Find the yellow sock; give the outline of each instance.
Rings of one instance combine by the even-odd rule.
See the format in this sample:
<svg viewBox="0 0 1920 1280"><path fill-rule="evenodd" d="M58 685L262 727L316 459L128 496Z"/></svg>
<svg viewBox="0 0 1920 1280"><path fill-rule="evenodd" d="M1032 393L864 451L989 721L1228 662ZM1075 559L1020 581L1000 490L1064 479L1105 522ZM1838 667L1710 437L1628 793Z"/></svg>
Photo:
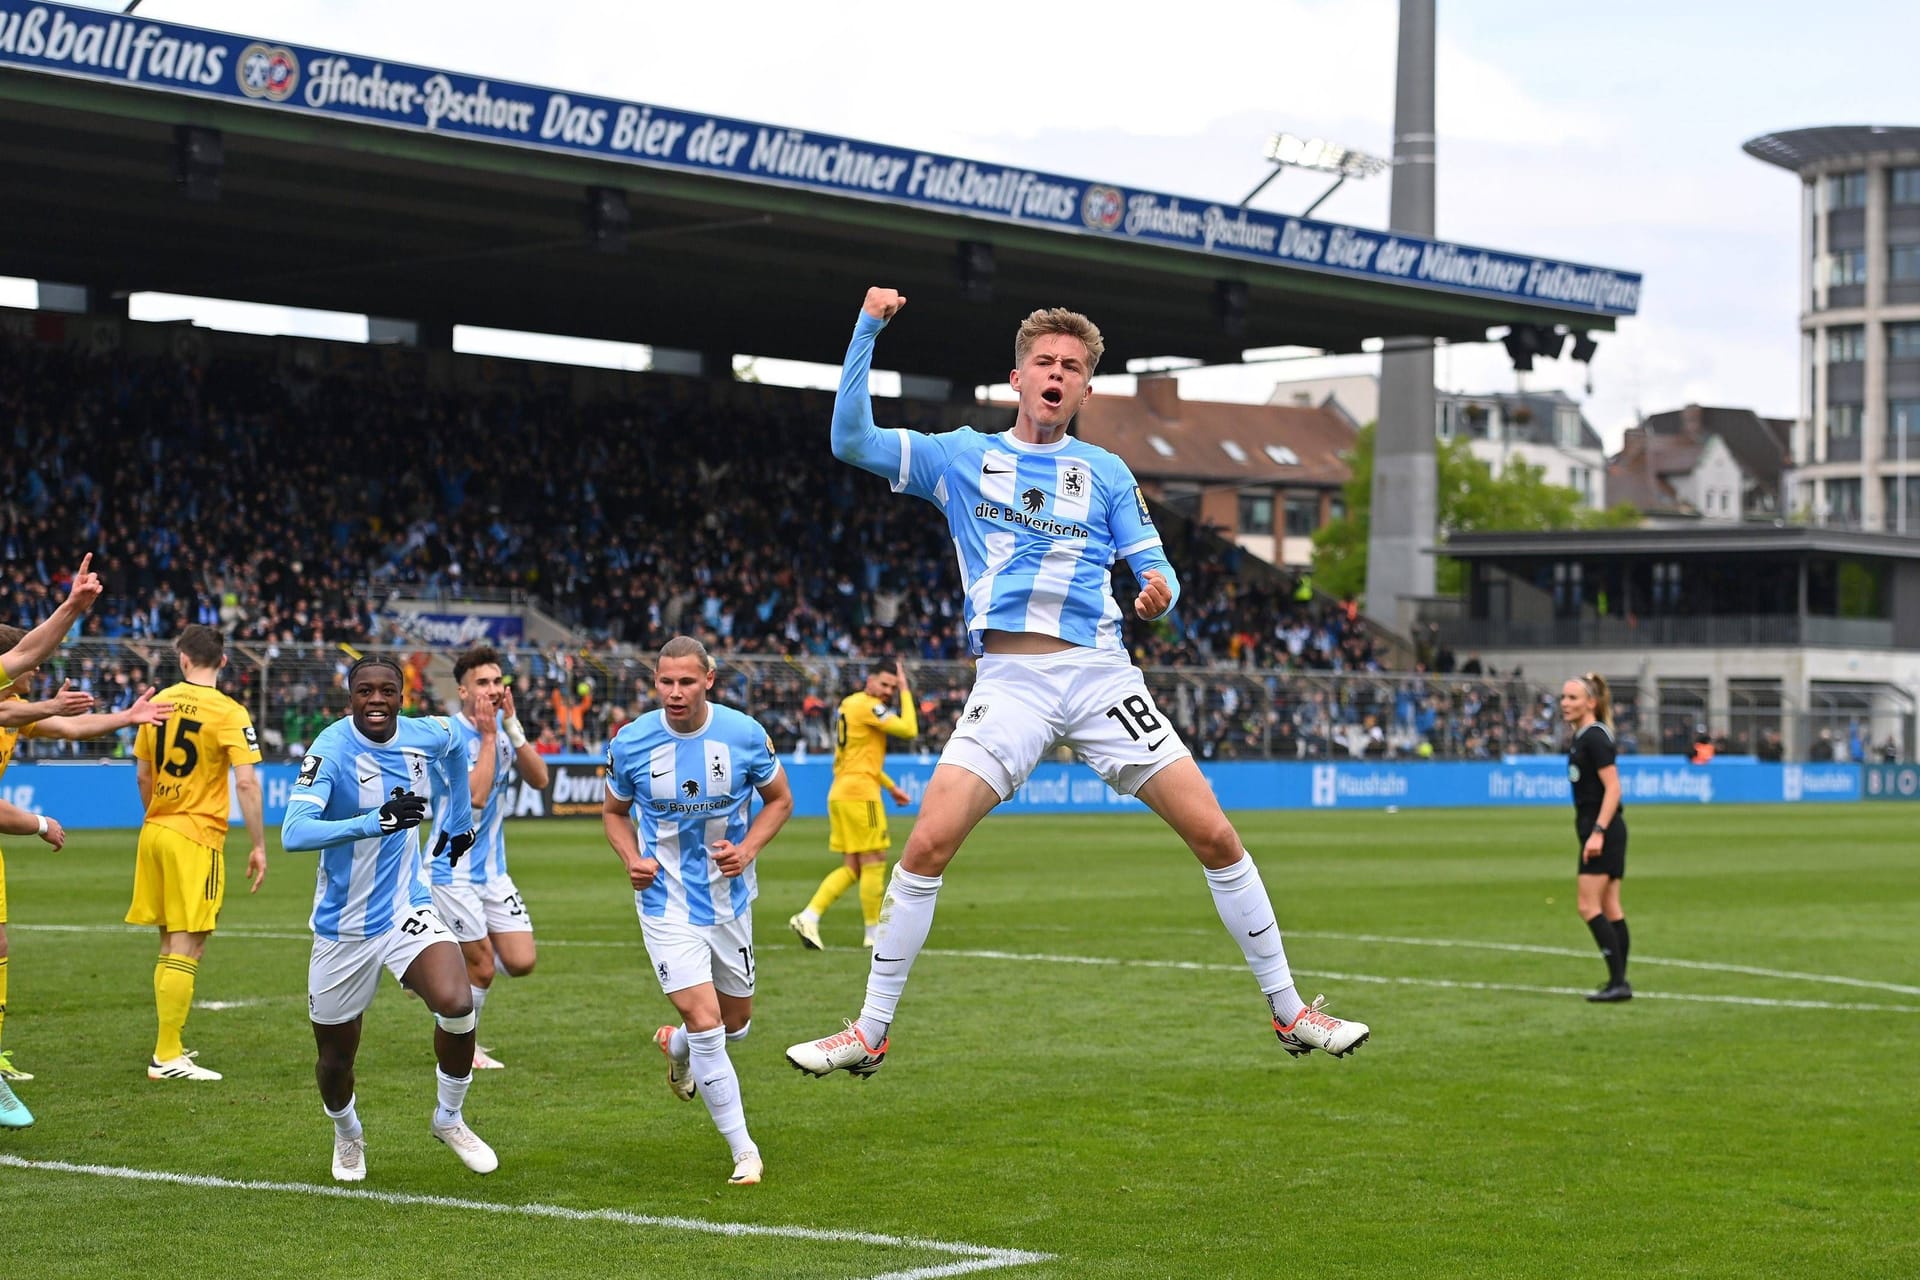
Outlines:
<svg viewBox="0 0 1920 1280"><path fill-rule="evenodd" d="M843 865L835 869L825 877L808 905L808 909L817 915L821 914L856 882L855 874Z"/></svg>
<svg viewBox="0 0 1920 1280"><path fill-rule="evenodd" d="M0 955L0 1031L3 1031L7 999L8 958Z"/></svg>
<svg viewBox="0 0 1920 1280"><path fill-rule="evenodd" d="M885 886L885 862L865 864L861 869L860 882L860 893L864 922L869 927L878 925L882 908Z"/></svg>
<svg viewBox="0 0 1920 1280"><path fill-rule="evenodd" d="M191 1005L198 961L183 955L162 953L155 967L154 984L159 1029L154 1056L156 1061L165 1063L183 1055L182 1033Z"/></svg>

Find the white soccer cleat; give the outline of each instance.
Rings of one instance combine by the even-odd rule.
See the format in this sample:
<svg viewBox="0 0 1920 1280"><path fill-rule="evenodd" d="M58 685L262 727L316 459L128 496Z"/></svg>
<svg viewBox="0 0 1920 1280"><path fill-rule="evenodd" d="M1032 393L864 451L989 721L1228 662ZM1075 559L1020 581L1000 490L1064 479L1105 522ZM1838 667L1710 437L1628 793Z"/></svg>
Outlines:
<svg viewBox="0 0 1920 1280"><path fill-rule="evenodd" d="M824 1077L837 1070L844 1070L865 1080L881 1067L890 1042L890 1036L877 1047L870 1047L863 1039L856 1024L849 1022L843 1031L823 1039L791 1046L786 1053L787 1061L795 1068L817 1077Z"/></svg>
<svg viewBox="0 0 1920 1280"><path fill-rule="evenodd" d="M733 1172L727 1181L729 1185L738 1186L755 1185L761 1182L764 1171L762 1158L757 1150L737 1158Z"/></svg>
<svg viewBox="0 0 1920 1280"><path fill-rule="evenodd" d="M445 1126L435 1123L430 1126L433 1136L450 1147L466 1167L476 1173L485 1174L495 1171L498 1166L498 1159L493 1149L476 1135L464 1121Z"/></svg>
<svg viewBox="0 0 1920 1280"><path fill-rule="evenodd" d="M487 1070L504 1069L507 1065L492 1057L488 1051L476 1044L472 1066L476 1070Z"/></svg>
<svg viewBox="0 0 1920 1280"><path fill-rule="evenodd" d="M332 1167L332 1176L336 1181L351 1182L363 1181L366 1177L365 1146L364 1136L355 1138L345 1138L336 1135Z"/></svg>
<svg viewBox="0 0 1920 1280"><path fill-rule="evenodd" d="M803 915L797 914L789 918L789 928L802 940L807 949L824 950L824 944L819 932L817 922L808 919Z"/></svg>
<svg viewBox="0 0 1920 1280"><path fill-rule="evenodd" d="M681 1063L674 1058L670 1049L670 1041L675 1028L671 1026L662 1026L655 1032L654 1041L667 1060L667 1078L671 1091L676 1098L682 1101L690 1101L696 1096L697 1086L689 1063Z"/></svg>
<svg viewBox="0 0 1920 1280"><path fill-rule="evenodd" d="M1355 1021L1336 1019L1321 1011L1325 997L1320 995L1300 1013L1293 1024L1283 1027L1276 1018L1273 1025L1282 1047L1292 1056L1302 1056L1317 1048L1335 1057L1344 1057L1365 1043L1370 1035L1370 1029L1366 1024Z"/></svg>
<svg viewBox="0 0 1920 1280"><path fill-rule="evenodd" d="M184 1053L163 1063L151 1058L147 1073L151 1080L219 1081L223 1079L222 1074L200 1066L188 1054Z"/></svg>

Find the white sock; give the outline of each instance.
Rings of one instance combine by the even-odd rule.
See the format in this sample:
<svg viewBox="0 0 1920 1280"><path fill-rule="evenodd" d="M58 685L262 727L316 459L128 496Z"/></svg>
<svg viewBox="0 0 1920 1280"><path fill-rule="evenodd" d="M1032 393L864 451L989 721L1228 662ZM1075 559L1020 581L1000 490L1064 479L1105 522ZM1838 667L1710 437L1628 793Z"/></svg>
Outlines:
<svg viewBox="0 0 1920 1280"><path fill-rule="evenodd" d="M736 1160L757 1149L747 1133L737 1075L726 1051L726 1035L723 1027L715 1027L702 1032L687 1033L692 1071L702 1098L718 1130L726 1140Z"/></svg>
<svg viewBox="0 0 1920 1280"><path fill-rule="evenodd" d="M727 1030L726 1039L729 1044L743 1042L750 1034L751 1019L736 1030Z"/></svg>
<svg viewBox="0 0 1920 1280"><path fill-rule="evenodd" d="M1223 869L1203 869L1220 918L1241 949L1262 993L1269 996L1274 1015L1290 1026L1302 1006L1296 994L1289 998L1294 1007L1288 1009L1272 997L1292 991L1293 982L1274 910L1252 856L1244 852L1241 860Z"/></svg>
<svg viewBox="0 0 1920 1280"><path fill-rule="evenodd" d="M477 1018L482 1010L490 989L486 987L474 986L470 984L473 1012Z"/></svg>
<svg viewBox="0 0 1920 1280"><path fill-rule="evenodd" d="M862 1035L871 1048L884 1042L912 967L929 934L942 877L923 877L896 865L883 900L879 935L871 962L869 982L858 1025Z"/></svg>
<svg viewBox="0 0 1920 1280"><path fill-rule="evenodd" d="M471 1073L465 1077L451 1077L436 1066L436 1072L438 1105L434 1115L434 1123L443 1127L462 1122L462 1107L472 1079Z"/></svg>
<svg viewBox="0 0 1920 1280"><path fill-rule="evenodd" d="M689 1034L683 1024L674 1028L668 1043L668 1051L673 1060L681 1064L687 1064L690 1059Z"/></svg>
<svg viewBox="0 0 1920 1280"><path fill-rule="evenodd" d="M810 907L804 908L798 913L801 919L809 923L818 924L821 918L821 914Z"/></svg>
<svg viewBox="0 0 1920 1280"><path fill-rule="evenodd" d="M357 1095L350 1097L344 1109L337 1113L323 1105L323 1111L333 1122L338 1137L351 1140L363 1137L363 1129L357 1115L356 1105Z"/></svg>

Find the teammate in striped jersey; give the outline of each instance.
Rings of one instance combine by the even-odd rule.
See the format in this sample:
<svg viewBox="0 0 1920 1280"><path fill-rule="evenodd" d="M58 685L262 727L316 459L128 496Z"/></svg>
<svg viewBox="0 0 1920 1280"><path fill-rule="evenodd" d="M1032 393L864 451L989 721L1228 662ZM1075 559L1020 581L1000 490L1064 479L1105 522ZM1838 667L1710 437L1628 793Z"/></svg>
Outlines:
<svg viewBox="0 0 1920 1280"><path fill-rule="evenodd" d="M309 923L315 937L309 967L309 1010L318 1052L317 1080L325 1109L335 1128L333 1177L354 1182L366 1177L364 1132L355 1106L354 1069L364 1013L376 991L383 964L436 1014L437 1102L429 1130L475 1172L486 1174L498 1167L495 1153L467 1126L461 1109L471 1080L475 1020L466 971L457 944L433 909L417 831L436 795L446 796L446 813L432 857L457 861L474 841L465 751L446 718L400 718L406 679L394 659L368 655L348 670L351 717L329 725L314 737L289 798L282 832L285 849L319 851L316 892Z"/></svg>
<svg viewBox="0 0 1920 1280"><path fill-rule="evenodd" d="M1077 313L1058 308L1033 312L1016 333L1011 385L1019 399L1014 427L996 436L966 428L938 435L875 427L867 384L875 339L907 300L890 288L869 289L845 360L831 428L833 454L942 509L963 570L968 639L979 660L975 686L921 803L920 816L889 882L862 1015L843 1032L789 1048L792 1066L818 1076L842 1069L864 1078L881 1067L899 998L930 929L944 870L974 826L1019 787L1042 756L1061 744L1074 749L1117 793L1135 795L1169 824L1200 861L1222 922L1239 945L1262 991L1281 1046L1295 1057L1317 1049L1342 1057L1367 1040L1366 1025L1333 1018L1300 998L1291 976L1274 911L1258 872L1189 752L1161 713L1125 650L1109 577L1114 560L1125 559L1140 588L1133 607L1143 620L1166 616L1178 597L1178 583L1134 477L1115 455L1068 435L1105 346L1095 325Z"/></svg>
<svg viewBox="0 0 1920 1280"><path fill-rule="evenodd" d="M661 986L683 1020L680 1026L660 1026L654 1040L668 1059L669 1088L684 1102L699 1094L733 1155L732 1186L759 1183L764 1165L746 1125L737 1076L726 1043L743 1041L749 1032L755 983L751 905L757 893L756 858L793 812L790 788L764 728L738 710L707 701L716 666L703 644L681 635L661 648L655 686L662 705L624 727L608 746L603 826L633 888L644 942ZM750 819L754 795L764 804Z"/></svg>
<svg viewBox="0 0 1920 1280"><path fill-rule="evenodd" d="M470 802L477 812L475 845L456 865L435 859L431 867L431 890L435 909L460 943L467 969L476 1019L482 1011L499 967L515 978L530 975L537 960L531 918L508 870L504 830L508 797L514 791L516 774L537 789L546 787L550 774L545 760L531 744L515 712L510 686L505 685L500 655L484 645L462 653L453 666L462 710L450 720L467 758ZM475 1069L495 1069L505 1066L476 1043ZM436 815L436 826L444 825L445 797Z"/></svg>

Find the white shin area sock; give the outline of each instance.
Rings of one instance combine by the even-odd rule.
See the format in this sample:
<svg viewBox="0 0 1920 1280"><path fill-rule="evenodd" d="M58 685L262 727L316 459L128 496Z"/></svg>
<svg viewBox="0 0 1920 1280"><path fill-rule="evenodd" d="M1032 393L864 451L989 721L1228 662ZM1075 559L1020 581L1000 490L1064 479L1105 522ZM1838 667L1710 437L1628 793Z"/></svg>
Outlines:
<svg viewBox="0 0 1920 1280"><path fill-rule="evenodd" d="M723 1027L715 1027L705 1031L687 1033L692 1071L698 1086L698 1091L720 1133L727 1141L736 1158L756 1148L748 1135L737 1076L726 1050L726 1035Z"/></svg>
<svg viewBox="0 0 1920 1280"><path fill-rule="evenodd" d="M896 865L890 880L883 903L879 931L871 962L869 981L859 1023L869 1043L877 1046L891 1024L912 967L929 934L942 878L920 876Z"/></svg>
<svg viewBox="0 0 1920 1280"><path fill-rule="evenodd" d="M358 1118L356 1106L357 1096L352 1096L348 1101L343 1110L338 1112L326 1108L323 1101L323 1111L332 1120L338 1136L345 1139L352 1139L361 1137L363 1133L362 1125Z"/></svg>
<svg viewBox="0 0 1920 1280"><path fill-rule="evenodd" d="M1251 855L1243 853L1241 860L1223 869L1205 868L1206 879L1222 922L1239 945L1262 992L1270 996L1292 989L1293 983L1275 912ZM1285 1011L1284 1021L1291 1022L1298 1009ZM1275 1005L1276 1017L1284 1013Z"/></svg>
<svg viewBox="0 0 1920 1280"><path fill-rule="evenodd" d="M436 1067L438 1109L435 1115L436 1122L444 1125L461 1119L463 1104L472 1079L471 1073L465 1077L453 1077Z"/></svg>
<svg viewBox="0 0 1920 1280"><path fill-rule="evenodd" d="M477 1018L481 1013L489 993L490 988L470 985L473 1011Z"/></svg>
<svg viewBox="0 0 1920 1280"><path fill-rule="evenodd" d="M668 1042L668 1053L675 1061L683 1064L688 1062L690 1053L689 1035L683 1023L673 1029Z"/></svg>

